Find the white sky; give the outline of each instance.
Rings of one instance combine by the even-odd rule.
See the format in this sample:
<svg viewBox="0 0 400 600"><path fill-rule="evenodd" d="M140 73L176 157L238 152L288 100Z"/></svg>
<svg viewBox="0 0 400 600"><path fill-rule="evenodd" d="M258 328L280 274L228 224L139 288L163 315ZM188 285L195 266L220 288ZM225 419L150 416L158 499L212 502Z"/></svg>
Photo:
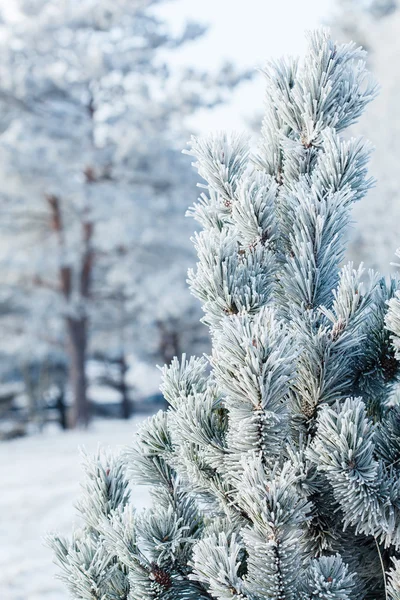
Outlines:
<svg viewBox="0 0 400 600"><path fill-rule="evenodd" d="M253 67L262 66L269 57L277 57L283 54L298 54L303 52L305 44L304 34L306 30L315 28L325 21L333 4L333 0L176 0L162 5L157 11L177 28L187 20L197 21L209 25L209 31L202 39L185 47L178 55L175 60L179 63L195 65L199 68L213 69L227 59L243 67ZM261 114L263 101L263 84L261 75L257 75L255 81L244 85L235 94L233 104L200 115L192 126L202 133L209 130L243 128L244 119Z"/></svg>

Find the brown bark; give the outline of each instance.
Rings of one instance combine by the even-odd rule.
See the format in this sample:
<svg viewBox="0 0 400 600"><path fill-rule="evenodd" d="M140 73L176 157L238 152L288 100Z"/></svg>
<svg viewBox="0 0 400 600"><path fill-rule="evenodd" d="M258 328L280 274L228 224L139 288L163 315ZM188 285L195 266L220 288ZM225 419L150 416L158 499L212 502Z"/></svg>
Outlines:
<svg viewBox="0 0 400 600"><path fill-rule="evenodd" d="M87 427L90 417L90 408L87 396L87 382L85 366L86 362L87 334L87 319L83 317L78 318L66 317L66 324L68 344L69 363L69 374L68 372L69 383L73 398L72 427Z"/></svg>
<svg viewBox="0 0 400 600"><path fill-rule="evenodd" d="M159 320L157 323L160 335L159 352L165 364L169 365L174 357L180 355L180 344L179 333L172 323L167 324Z"/></svg>
<svg viewBox="0 0 400 600"><path fill-rule="evenodd" d="M86 393L87 388L86 369L86 358L88 327L88 320L86 314L74 316L69 316L65 318L67 338L67 349L69 361L69 370L68 377L73 399L72 427L79 426L87 427L90 417L89 404ZM78 268L79 286L79 295L85 302L90 296L94 254L92 249L93 223L89 220L83 219L81 224L82 240L84 250L81 263ZM64 226L60 204L60 199L54 195L47 195L47 200L50 210L50 226L57 236L61 256L65 251ZM72 293L73 272L71 266L60 264L59 271L59 284L61 293L68 303Z"/></svg>
<svg viewBox="0 0 400 600"><path fill-rule="evenodd" d="M126 380L127 365L124 356L121 356L118 361L119 371L120 378L118 387L121 394L121 417L124 419L129 419L131 414L131 405L130 401L128 388Z"/></svg>

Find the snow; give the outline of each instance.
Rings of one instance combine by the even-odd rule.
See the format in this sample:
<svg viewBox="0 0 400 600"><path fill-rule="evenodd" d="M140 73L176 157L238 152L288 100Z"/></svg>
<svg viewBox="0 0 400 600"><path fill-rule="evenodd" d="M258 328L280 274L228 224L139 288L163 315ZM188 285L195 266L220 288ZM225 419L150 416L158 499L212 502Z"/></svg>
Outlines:
<svg viewBox="0 0 400 600"><path fill-rule="evenodd" d="M96 404L119 404L121 401L121 394L116 390L104 385L100 385L90 384L87 389L87 393L89 398L94 400Z"/></svg>
<svg viewBox="0 0 400 600"><path fill-rule="evenodd" d="M140 358L131 355L128 359L127 383L135 389L137 397L141 399L157 394L159 391L161 380L161 371L151 364L140 360Z"/></svg>
<svg viewBox="0 0 400 600"><path fill-rule="evenodd" d="M131 354L127 356L127 363L128 369L126 375L126 383L133 391L133 400L138 400L143 401L148 398L159 393L161 380L161 371L154 365L141 359L139 356ZM96 384L95 382L106 375L114 375L117 380L118 377L117 368L110 365L105 366L102 361L88 360L87 373L88 377L91 382L88 389L88 396L95 402L100 404L105 403L117 403L121 401L121 396L118 391L102 384Z"/></svg>
<svg viewBox="0 0 400 600"><path fill-rule="evenodd" d="M43 434L0 443L0 468L2 479L0 498L0 600L65 600L69 597L60 581L54 578L57 570L52 561L52 552L43 544L43 535L56 531L68 535L76 518L74 505L80 494L79 483L82 477L79 448L83 446L89 451L95 451L99 443L115 448L129 444L133 437L133 433L142 419L138 417L129 421L96 421L88 431L61 432L57 430L48 430ZM135 486L131 497L135 506L141 509L148 504L148 491Z"/></svg>

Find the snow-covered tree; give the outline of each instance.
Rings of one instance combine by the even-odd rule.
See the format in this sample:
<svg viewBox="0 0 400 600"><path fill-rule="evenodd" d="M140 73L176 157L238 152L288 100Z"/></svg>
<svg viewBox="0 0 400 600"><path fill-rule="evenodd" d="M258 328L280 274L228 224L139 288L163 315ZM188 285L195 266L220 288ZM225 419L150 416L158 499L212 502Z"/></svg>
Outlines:
<svg viewBox="0 0 400 600"><path fill-rule="evenodd" d="M42 298L65 325L71 389L75 404L75 423L88 423L85 365L89 332L95 322L93 313L102 302L113 301L114 289L106 289L115 271L125 269L124 281L140 281L150 269L154 280L159 273L179 266L183 278L191 257L188 245L189 229L182 217L172 239L170 235L171 220L186 204L194 185L179 150L185 135L183 120L197 109L223 101L229 89L240 81L243 75L228 65L211 75L190 69L170 70L166 62L168 53L203 34L204 28L192 22L179 36L173 36L155 12L160 0L81 0L19 0L0 4L0 44L2 57L0 68L1 133L0 137L2 246L1 251L3 283L23 293L28 305L27 320L39 320L42 333L46 334L46 321L39 306ZM108 315L119 320L119 306ZM124 296L131 292L132 285L123 285Z"/></svg>
<svg viewBox="0 0 400 600"><path fill-rule="evenodd" d="M336 5L333 17L334 29L339 38L345 41L354 39L368 49L368 64L380 86L379 96L356 126L351 129L351 135L366 135L380 151L372 153L371 172L377 179L380 184L370 192L364 204L355 207L354 214L355 221L360 223L360 227L350 231L349 258L358 261L362 260L368 265L385 273L389 272L398 243L398 234L396 225L400 218L400 207L398 165L400 123L398 107L400 98L400 77L397 69L392 67L396 63L399 50L400 16L398 2L387 0L379 2L365 2L354 0L343 0L333 3Z"/></svg>
<svg viewBox="0 0 400 600"><path fill-rule="evenodd" d="M191 290L202 302L213 345L211 357L176 360L163 371L162 390L171 408L156 415L141 428L135 445L113 460L108 454L88 461L85 489L79 509L85 525L69 541L53 536L51 543L73 598L268 600L363 599L399 598L400 499L399 492L400 408L389 403L399 374L397 357L400 335L400 298L396 281L387 282L350 264L341 267L344 251L344 237L353 203L361 199L372 185L366 168L371 146L360 139L343 139L343 131L357 120L377 90L365 70L363 51L352 44L334 44L326 30L310 34L308 50L302 62L291 59L274 62L266 67L267 93L261 145L254 157L245 136L220 134L192 140L190 153L207 188L191 212L204 228L195 238L199 264L190 274ZM152 486L153 507L142 514L133 511L126 491L130 480Z"/></svg>
<svg viewBox="0 0 400 600"><path fill-rule="evenodd" d="M333 28L337 27L341 33L346 35L351 38L352 36L358 39L365 38L368 44L368 25L370 25L372 20L381 19L390 15L397 9L398 5L397 0L335 0L333 7Z"/></svg>

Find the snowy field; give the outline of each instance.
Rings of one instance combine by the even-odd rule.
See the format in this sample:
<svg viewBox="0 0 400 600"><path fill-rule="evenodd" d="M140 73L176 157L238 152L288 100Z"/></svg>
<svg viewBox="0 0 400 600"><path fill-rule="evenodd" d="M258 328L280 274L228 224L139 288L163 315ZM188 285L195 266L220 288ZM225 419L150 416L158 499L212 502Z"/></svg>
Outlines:
<svg viewBox="0 0 400 600"><path fill-rule="evenodd" d="M128 421L97 421L88 432L54 432L0 443L0 471L1 475L0 500L0 600L66 600L68 596L61 583L55 578L56 568L52 563L52 553L43 543L43 536L50 532L57 531L68 535L75 516L74 504L80 494L79 483L82 477L79 449L82 445L89 451L95 451L99 443L115 448L129 444L140 419ZM133 491L133 502L138 507L144 507L148 501L146 491L136 487Z"/></svg>

